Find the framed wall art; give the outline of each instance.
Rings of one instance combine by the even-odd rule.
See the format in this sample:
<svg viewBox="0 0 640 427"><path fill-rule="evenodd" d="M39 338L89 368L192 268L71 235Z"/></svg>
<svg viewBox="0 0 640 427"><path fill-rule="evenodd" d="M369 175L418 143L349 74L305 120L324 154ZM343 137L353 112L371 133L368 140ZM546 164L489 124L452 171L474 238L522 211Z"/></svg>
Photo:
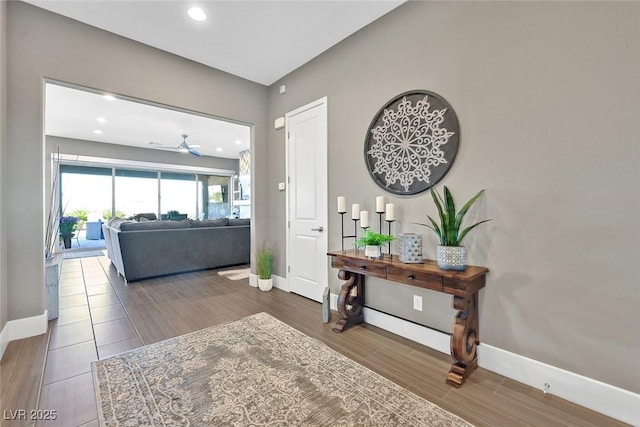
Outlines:
<svg viewBox="0 0 640 427"><path fill-rule="evenodd" d="M401 195L411 195L425 191L442 179L451 167L458 151L460 136L459 123L454 110L445 99L436 93L424 90L415 90L400 94L387 103L378 111L367 130L364 147L365 162L369 173L378 186L391 193Z"/></svg>

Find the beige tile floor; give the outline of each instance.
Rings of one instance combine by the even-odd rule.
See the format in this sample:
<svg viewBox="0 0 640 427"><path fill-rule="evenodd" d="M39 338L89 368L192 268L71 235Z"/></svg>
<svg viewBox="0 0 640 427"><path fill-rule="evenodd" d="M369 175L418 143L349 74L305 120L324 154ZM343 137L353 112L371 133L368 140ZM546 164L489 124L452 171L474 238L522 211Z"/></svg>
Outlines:
<svg viewBox="0 0 640 427"><path fill-rule="evenodd" d="M53 409L57 411L57 420L37 422L37 426L98 426L97 412L90 365L93 361L141 346L142 342L119 299L105 274L97 256L93 258L65 259L62 265L60 285L60 306L59 317L52 322L48 353L43 380L39 409L44 410Z"/></svg>

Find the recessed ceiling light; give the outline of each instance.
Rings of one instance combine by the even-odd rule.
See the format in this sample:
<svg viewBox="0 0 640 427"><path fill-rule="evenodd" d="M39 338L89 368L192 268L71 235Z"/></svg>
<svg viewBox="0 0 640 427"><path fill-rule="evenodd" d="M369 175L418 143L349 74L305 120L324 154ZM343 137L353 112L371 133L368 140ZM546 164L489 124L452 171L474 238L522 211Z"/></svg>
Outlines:
<svg viewBox="0 0 640 427"><path fill-rule="evenodd" d="M116 99L115 96L114 96L110 94L106 94L102 96L104 97L103 98L110 101L114 101Z"/></svg>
<svg viewBox="0 0 640 427"><path fill-rule="evenodd" d="M224 150L220 147L219 147L215 150L218 152L222 152Z"/></svg>
<svg viewBox="0 0 640 427"><path fill-rule="evenodd" d="M98 122L102 123L106 123L107 121L108 120L102 117L98 117L97 120Z"/></svg>
<svg viewBox="0 0 640 427"><path fill-rule="evenodd" d="M102 131L98 129L97 129L93 131L95 134L103 134L103 131Z"/></svg>
<svg viewBox="0 0 640 427"><path fill-rule="evenodd" d="M235 144L239 145L243 142L242 141L238 139L234 141L235 143Z"/></svg>
<svg viewBox="0 0 640 427"><path fill-rule="evenodd" d="M191 7L188 11L188 15L193 19L197 21L203 21L207 19L206 15L202 9L198 7Z"/></svg>

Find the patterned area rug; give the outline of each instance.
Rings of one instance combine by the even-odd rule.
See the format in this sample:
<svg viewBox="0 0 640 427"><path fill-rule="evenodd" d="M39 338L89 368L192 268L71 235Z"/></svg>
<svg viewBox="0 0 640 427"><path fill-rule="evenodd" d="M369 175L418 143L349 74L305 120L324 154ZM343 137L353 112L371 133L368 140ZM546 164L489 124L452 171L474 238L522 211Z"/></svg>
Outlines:
<svg viewBox="0 0 640 427"><path fill-rule="evenodd" d="M225 270L219 271L218 274L222 276L224 276L231 280L239 280L248 279L250 274L250 268L242 268L244 269Z"/></svg>
<svg viewBox="0 0 640 427"><path fill-rule="evenodd" d="M93 363L92 367L100 422L101 426L205 426L209 425L338 426L366 425L373 426L471 426L460 418L417 396L265 313L260 313L234 322L216 326L144 347Z"/></svg>

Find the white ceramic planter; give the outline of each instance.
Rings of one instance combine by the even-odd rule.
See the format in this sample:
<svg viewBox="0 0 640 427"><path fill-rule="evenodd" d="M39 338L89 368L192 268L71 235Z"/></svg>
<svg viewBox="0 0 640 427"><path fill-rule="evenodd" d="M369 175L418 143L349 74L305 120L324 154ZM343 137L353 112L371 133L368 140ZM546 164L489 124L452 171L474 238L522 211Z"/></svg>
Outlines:
<svg viewBox="0 0 640 427"><path fill-rule="evenodd" d="M45 260L45 276L46 296L46 300L48 315L48 320L52 320L58 318L59 314L59 288L60 266L63 258L59 255L54 255L53 257Z"/></svg>
<svg viewBox="0 0 640 427"><path fill-rule="evenodd" d="M258 279L258 286L261 291L269 291L272 289L273 283L273 279L271 278L269 279Z"/></svg>
<svg viewBox="0 0 640 427"><path fill-rule="evenodd" d="M378 245L366 245L365 248L365 255L366 257L379 259L381 256L381 247Z"/></svg>
<svg viewBox="0 0 640 427"><path fill-rule="evenodd" d="M466 267L466 249L462 246L437 246L437 264L441 269L463 271Z"/></svg>

